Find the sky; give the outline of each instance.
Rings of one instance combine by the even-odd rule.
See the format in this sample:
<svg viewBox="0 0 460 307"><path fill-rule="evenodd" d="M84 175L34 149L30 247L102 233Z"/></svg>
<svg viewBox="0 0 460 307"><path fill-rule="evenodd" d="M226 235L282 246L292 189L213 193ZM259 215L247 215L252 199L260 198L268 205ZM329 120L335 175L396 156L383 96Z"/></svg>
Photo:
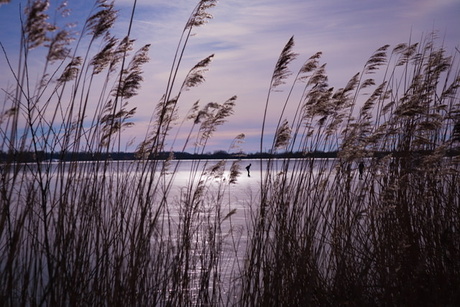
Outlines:
<svg viewBox="0 0 460 307"><path fill-rule="evenodd" d="M234 95L238 96L233 114L223 126L218 128L205 151L228 150L233 138L242 133L247 137L241 148L244 152L258 152L264 108L274 66L283 47L293 35L295 43L294 50L299 56L291 64L290 69L295 73L306 59L318 51L322 52L321 63L325 63L330 85L337 88L344 87L349 79L359 71L375 50L386 44L394 47L398 44L421 39L425 35L437 30L441 42L449 54L455 54L455 48L460 48L460 0L318 0L221 0L209 11L213 16L209 23L194 30L183 60L180 78L199 61L212 54L214 58L205 77L207 82L183 94L179 103L180 114L184 115L196 100L203 104L214 102L222 103ZM125 132L126 143L134 138L133 145L126 150L134 150L135 144L142 139L154 108L164 92L175 49L186 21L197 2L189 0L138 0L130 37L136 38L135 49L150 43L150 62L144 66L144 81L138 95L129 101L139 109L133 119L135 125ZM24 7L26 1L12 0L7 4L0 5L0 40L13 61L18 51L19 29L19 3ZM285 90L272 94L267 115L267 134L273 133L286 95L287 85ZM116 0L115 5L120 15L114 30L121 37L125 36L133 0ZM88 14L93 2L89 0L75 1L70 0L67 7L72 10L68 20L75 19L80 26ZM4 55L0 55L0 87L4 88L10 79ZM185 133L178 132L178 139L185 137ZM171 142L174 150L182 149Z"/></svg>

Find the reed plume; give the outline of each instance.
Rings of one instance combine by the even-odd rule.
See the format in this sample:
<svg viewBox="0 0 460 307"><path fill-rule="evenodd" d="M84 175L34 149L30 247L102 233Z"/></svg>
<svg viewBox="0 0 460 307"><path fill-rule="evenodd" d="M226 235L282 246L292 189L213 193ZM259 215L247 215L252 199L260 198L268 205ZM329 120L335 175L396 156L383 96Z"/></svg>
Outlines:
<svg viewBox="0 0 460 307"><path fill-rule="evenodd" d="M181 88L181 91L186 91L193 87L195 87L199 85L205 81L204 74L207 70L207 68L210 64L213 57L214 57L214 53L199 62L189 71L183 82L183 84Z"/></svg>
<svg viewBox="0 0 460 307"><path fill-rule="evenodd" d="M288 121L285 119L281 125L276 133L276 138L274 146L275 149L279 149L287 146L291 137L291 129L290 129Z"/></svg>
<svg viewBox="0 0 460 307"><path fill-rule="evenodd" d="M266 100L262 122L261 134L260 143L260 152L264 151L263 150L263 145L264 133L266 121L268 106L270 98L270 93L275 90L280 85L284 84L285 80L291 73L289 69L289 64L296 58L297 54L292 51L294 44L294 37L291 37L284 47L280 55L276 64L271 78L270 85L268 93Z"/></svg>
<svg viewBox="0 0 460 307"><path fill-rule="evenodd" d="M109 3L105 0L97 0L95 5L97 12L88 18L86 22L86 30L88 34L92 35L93 39L96 39L101 36L114 26L113 25L117 18L117 12L114 8L114 1Z"/></svg>
<svg viewBox="0 0 460 307"><path fill-rule="evenodd" d="M217 1L215 0L201 0L197 5L194 10L190 16L188 21L185 26L185 29L192 29L193 27L197 27L203 25L208 22L208 20L212 18L212 16L208 11L208 10L216 5Z"/></svg>
<svg viewBox="0 0 460 307"><path fill-rule="evenodd" d="M48 22L49 16L47 13L47 10L49 6L49 0L36 0L29 3L25 10L25 14L27 17L24 28L25 43L28 49L33 49L37 47L50 40L48 36L49 32L56 30L56 27Z"/></svg>

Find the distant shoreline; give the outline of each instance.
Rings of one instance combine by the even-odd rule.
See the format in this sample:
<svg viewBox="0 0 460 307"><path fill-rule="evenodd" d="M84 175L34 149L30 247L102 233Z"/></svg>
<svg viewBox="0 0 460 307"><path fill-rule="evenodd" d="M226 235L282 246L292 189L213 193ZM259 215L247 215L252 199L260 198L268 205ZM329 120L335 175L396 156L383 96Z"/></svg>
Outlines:
<svg viewBox="0 0 460 307"><path fill-rule="evenodd" d="M308 158L336 158L340 156L339 151L323 152L316 152L304 153L300 152L268 153L228 153L224 151L218 151L213 153L199 154L194 154L186 152L161 152L155 155L151 154L148 160L164 160L172 158L174 160L211 160L215 159L219 160L234 159L246 160L253 159L280 159L293 158L297 159ZM0 163L16 162L23 163L42 161L94 161L117 160L142 160L133 152L90 153L86 152L69 152L61 153L57 152L53 153L37 152L19 152L11 154L0 152ZM400 152L367 152L365 158L381 158L390 155L394 157L410 157L415 158L432 154L432 151ZM446 150L445 157L460 156L460 149Z"/></svg>

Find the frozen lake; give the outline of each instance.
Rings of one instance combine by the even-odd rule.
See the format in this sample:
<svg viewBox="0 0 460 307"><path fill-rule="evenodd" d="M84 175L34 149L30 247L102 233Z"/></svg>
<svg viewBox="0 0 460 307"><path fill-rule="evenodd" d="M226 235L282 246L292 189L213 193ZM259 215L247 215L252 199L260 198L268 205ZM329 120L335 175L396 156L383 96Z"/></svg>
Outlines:
<svg viewBox="0 0 460 307"><path fill-rule="evenodd" d="M163 292L186 291L190 297L203 292L203 286L212 293L213 287L219 287L221 297L237 293L254 245L262 239L254 234L260 230L258 216L265 205L268 218L261 230L263 243L261 257L265 257L267 250L274 253L282 248L284 238L292 239L294 246L300 240L312 239L308 246L319 255L317 266L326 275L335 223L350 223L359 235L366 232L371 214L380 213L368 210L370 201L379 206L381 187L389 187L386 192L391 192L394 169L390 170L391 160L364 159L365 169L362 180L359 179L358 162L342 163L336 159L244 160L105 161L93 162L72 162L46 161L41 164L15 164L3 168L4 197L8 218L0 243L4 247L16 229L21 229L24 236L14 258L18 267L31 267L30 262L41 267L33 277L37 293L47 288L48 261L61 258L85 278L94 272L108 276L108 284L114 271L121 275L129 273L129 263L136 257L145 262L146 270L156 270L154 276L150 271L144 276L151 276L152 287L159 287L155 281L166 276L174 279L166 281L167 287L177 287ZM285 222L292 226L281 240L276 235L283 234ZM245 169L251 164L249 175ZM350 237L352 244L356 238Z"/></svg>
<svg viewBox="0 0 460 307"><path fill-rule="evenodd" d="M11 187L10 207L12 216L20 216L26 211L30 220L29 233L34 233L34 238L40 239L45 231L43 215L48 217L49 240L53 243L56 231L69 229L71 235L78 235L78 229L89 225L88 231L93 231L92 237L103 233L109 238L129 240L131 232L136 232L141 219L154 222L156 231L162 232L172 245L182 249L184 236L193 243L189 252L195 256L189 260L193 265L188 269L191 285L189 290L199 289L199 277L203 275L202 256L212 248L218 248L220 280L225 290L243 267L253 221L260 204L260 189L266 189L269 193L272 186L266 186L267 182L276 185L278 180L292 182L292 186L306 189L305 194L314 199L311 192L321 186L333 184L337 173L337 160L318 159L312 160L214 160L128 161L74 162L48 161L39 166L32 164L12 165L4 182ZM358 184L356 164L349 167L351 184ZM88 246L89 260L100 247L95 244ZM210 231L220 246L213 246L209 238ZM153 247L159 241L156 232L151 238ZM120 234L109 233L126 227L127 231ZM99 221L92 227L93 217ZM284 193L278 186L275 193ZM192 229L190 233L185 234L186 227ZM249 175L245 168L251 164ZM22 251L27 252L27 243ZM146 214L147 218L141 218L142 214Z"/></svg>

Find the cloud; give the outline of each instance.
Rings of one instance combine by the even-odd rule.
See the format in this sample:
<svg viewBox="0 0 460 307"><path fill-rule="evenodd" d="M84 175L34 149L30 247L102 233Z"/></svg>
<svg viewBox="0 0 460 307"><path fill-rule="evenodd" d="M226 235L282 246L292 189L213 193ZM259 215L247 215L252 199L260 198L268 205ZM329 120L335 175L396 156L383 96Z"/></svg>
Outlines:
<svg viewBox="0 0 460 307"><path fill-rule="evenodd" d="M206 83L186 95L183 100L189 103L199 99L206 101L222 101L234 94L238 95L234 118L230 122L237 122L255 133L260 125L262 112L272 71L281 50L291 35L295 35L296 45L295 50L300 53L298 61L294 62L292 69L296 70L304 60L317 51L323 51L323 61L327 63L331 86L342 87L355 73L360 71L368 58L379 47L388 43L393 45L407 41L414 32L413 25L430 13L429 2L423 2L424 9L408 18L404 12L411 11L412 2L401 1L379 2L349 1L324 1L318 2L294 1L285 2L266 0L257 1L224 1L211 11L215 18L206 26L195 31L197 35L190 40L190 48L186 55L187 61L183 65L191 68L193 61L214 52L215 58L206 77ZM281 93L273 97L270 105L272 117L276 115L285 96ZM430 31L431 25L416 28L425 32ZM162 39L173 39L163 35ZM443 7L437 5L438 10Z"/></svg>
<svg viewBox="0 0 460 307"><path fill-rule="evenodd" d="M430 1L394 0L385 1L341 0L307 1L301 0L224 0L210 10L214 17L208 24L194 30L184 55L178 78L179 83L191 67L210 54L216 54L205 76L206 82L197 88L192 89L181 97L180 111L183 115L195 101L199 100L204 104L211 101L222 102L234 95L238 96L235 112L223 129L228 129L229 133L245 132L256 133L260 126L271 75L280 52L290 37L294 34L295 44L294 51L299 53L298 59L292 63L291 70L295 72L307 58L318 51L323 51L321 62L325 63L331 87L343 87L354 74L360 71L368 58L376 49L385 44L395 45L412 39L418 39L433 30L439 29L447 47L452 49L460 43L458 12L459 5L457 0ZM197 1L181 0L138 0L131 36L136 39L136 49L148 43L152 44L150 54L151 61L144 66L144 81L140 94L129 102L138 108L137 123L132 132L140 138L154 107L164 92L173 57L184 26ZM126 35L133 0L117 0L116 5L120 12L120 17L114 32L120 37ZM286 98L287 92L271 95L268 128L276 124L277 115ZM92 1L71 2L80 24L88 16ZM225 149L229 140L222 134L216 134L215 146L218 150L219 139L223 140L220 146ZM2 42L13 39L3 32L0 36ZM12 4L0 8L0 14Z"/></svg>

